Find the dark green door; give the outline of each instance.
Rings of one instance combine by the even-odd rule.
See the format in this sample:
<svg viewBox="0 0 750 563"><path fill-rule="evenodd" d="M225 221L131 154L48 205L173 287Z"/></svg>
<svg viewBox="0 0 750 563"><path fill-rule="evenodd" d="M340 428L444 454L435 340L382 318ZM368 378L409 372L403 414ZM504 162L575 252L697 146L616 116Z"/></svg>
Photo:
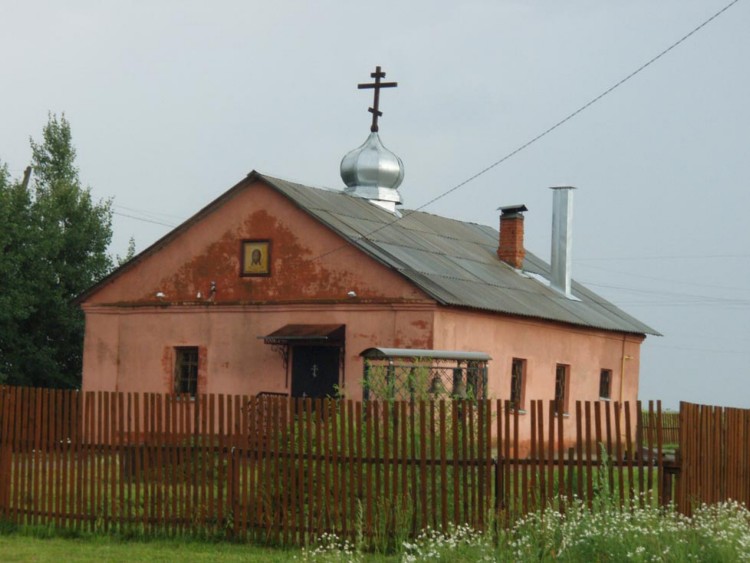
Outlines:
<svg viewBox="0 0 750 563"><path fill-rule="evenodd" d="M333 346L306 346L300 345L293 348L292 361L292 396L313 398L335 396L335 385L339 382L340 348Z"/></svg>

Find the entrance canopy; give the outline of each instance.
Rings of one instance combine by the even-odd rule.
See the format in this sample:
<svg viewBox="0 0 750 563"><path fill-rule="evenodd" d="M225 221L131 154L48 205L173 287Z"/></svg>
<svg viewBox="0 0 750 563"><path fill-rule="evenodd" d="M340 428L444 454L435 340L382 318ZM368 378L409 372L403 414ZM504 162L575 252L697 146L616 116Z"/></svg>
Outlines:
<svg viewBox="0 0 750 563"><path fill-rule="evenodd" d="M457 351L441 350L417 349L389 348L376 347L366 349L360 354L362 357L375 359L400 358L414 358L454 360L461 361L488 361L492 359L488 354L480 352Z"/></svg>
<svg viewBox="0 0 750 563"><path fill-rule="evenodd" d="M343 342L345 337L345 325L341 324L287 324L281 328L265 336L261 336L265 343L274 345L283 344L292 344L309 342L312 343L329 343L334 344Z"/></svg>

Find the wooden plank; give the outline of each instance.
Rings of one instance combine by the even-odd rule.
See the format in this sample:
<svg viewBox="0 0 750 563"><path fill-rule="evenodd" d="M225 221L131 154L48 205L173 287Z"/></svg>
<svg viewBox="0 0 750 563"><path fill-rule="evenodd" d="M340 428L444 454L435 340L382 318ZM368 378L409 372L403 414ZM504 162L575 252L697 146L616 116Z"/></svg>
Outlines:
<svg viewBox="0 0 750 563"><path fill-rule="evenodd" d="M372 455L372 431L373 411L374 401L369 401L366 403L365 416L365 430L364 434L365 448L365 454L368 461L366 466L365 489L365 500L366 504L365 515L365 531L367 535L372 534L373 528L373 502L372 479L372 465L371 461Z"/></svg>
<svg viewBox="0 0 750 563"><path fill-rule="evenodd" d="M17 466L19 474L19 499L17 507L19 514L19 524L31 524L31 518L29 500L29 490L33 480L32 457L33 436L35 429L34 413L31 400L32 388L22 386L19 391L19 398L21 406L19 445L17 453L18 462Z"/></svg>
<svg viewBox="0 0 750 563"><path fill-rule="evenodd" d="M214 482L218 478L215 474L219 467L220 454L216 453L214 448L218 447L218 442L216 434L217 411L216 402L216 396L213 392L208 395L208 431L210 444L212 476L208 492L207 507L208 517L213 521L218 521L218 512ZM250 431L250 439L253 440L254 420L254 416L249 416L249 424L253 425ZM249 406L250 412L254 414L254 406ZM254 482L251 475L250 484Z"/></svg>
<svg viewBox="0 0 750 563"><path fill-rule="evenodd" d="M399 409L399 415L401 435L400 441L401 445L401 457L404 461L401 465L401 492L402 506L403 510L407 510L407 502L409 507L413 506L409 493L408 482L408 465L406 461L408 458L408 424L407 407L406 402L402 401L395 404Z"/></svg>
<svg viewBox="0 0 750 563"><path fill-rule="evenodd" d="M70 442L71 390L60 390L61 400L61 434L59 438L61 455L60 458L61 471L58 476L60 492L60 524L62 528L67 528L69 524L68 520L69 514L68 503L70 488Z"/></svg>
<svg viewBox="0 0 750 563"><path fill-rule="evenodd" d="M230 498L232 509L233 520L232 521L231 534L233 538L238 539L240 530L240 522L237 516L240 512L240 481L241 461L243 457L241 447L245 445L241 439L244 435L242 428L242 416L241 399L240 395L233 396L233 418L234 422L232 430L231 442L232 444L232 490ZM194 432L198 432L197 418ZM206 456L202 456L205 464Z"/></svg>
<svg viewBox="0 0 750 563"><path fill-rule="evenodd" d="M0 481L0 517L4 520L10 520L9 513L9 503L10 487L11 467L10 463L13 456L12 446L10 443L9 430L12 423L12 419L10 405L10 395L9 388L5 386L0 386L0 473L3 477Z"/></svg>
<svg viewBox="0 0 750 563"><path fill-rule="evenodd" d="M416 447L417 438L416 434L418 430L416 422L416 408L414 400L410 400L408 405L409 409L409 423L410 458L412 462L409 466L411 473L411 500L414 513L412 520L412 532L415 532L418 525L417 512L419 506L417 497L419 493L418 490L417 478L418 468L415 462L417 458Z"/></svg>
<svg viewBox="0 0 750 563"><path fill-rule="evenodd" d="M485 420L484 431L485 435L484 439L485 449L485 508L484 515L490 516L490 511L493 507L493 462L492 439L492 422L493 418L492 403L491 399L485 399ZM490 522L485 521L485 530L487 530ZM434 423L431 427L435 428ZM433 434L433 439L436 437Z"/></svg>
<svg viewBox="0 0 750 563"><path fill-rule="evenodd" d="M286 398L279 398L280 427L279 462L281 466L281 503L282 503L280 519L283 527L283 533L282 540L286 543L290 542L291 532L291 522L289 508L291 501L289 497L291 489L291 476L294 469L289 462L289 439L288 402Z"/></svg>
<svg viewBox="0 0 750 563"><path fill-rule="evenodd" d="M382 437L383 451L382 456L383 476L383 494L385 514L386 526L387 534L391 529L391 517L394 511L392 506L387 503L397 502L394 495L391 490L391 464L392 457L390 449L393 443L391 421L391 414L389 406L389 401L383 401L381 405L382 413L382 425L383 433ZM379 457L376 451L376 457ZM397 456L393 455L394 459Z"/></svg>
<svg viewBox="0 0 750 563"><path fill-rule="evenodd" d="M72 408L73 406L72 421L73 434L72 451L72 462L75 472L75 476L74 497L71 497L71 504L72 520L74 529L79 532L83 530L83 486L84 482L82 473L83 469L82 442L83 427L82 394L79 390L72 394L73 399Z"/></svg>
<svg viewBox="0 0 750 563"><path fill-rule="evenodd" d="M84 509L87 516L91 516L86 527L89 531L94 531L95 525L96 501L96 463L97 459L96 448L96 392L86 392L84 400L85 410L86 446L85 450L86 460L84 475L85 490L84 501Z"/></svg>
<svg viewBox="0 0 750 563"><path fill-rule="evenodd" d="M110 405L109 438L108 442L109 448L109 472L107 476L109 484L108 493L110 501L110 506L109 511L110 519L109 523L112 529L117 529L119 525L119 520L122 501L118 494L119 490L118 486L121 481L119 473L119 429L118 418L120 414L119 401L122 393L116 392L110 392Z"/></svg>
<svg viewBox="0 0 750 563"><path fill-rule="evenodd" d="M512 408L512 414L513 436L513 494L514 510L513 514L514 518L528 511L527 498L525 494L526 482L526 475L525 466L519 463L521 457L520 446L520 414L518 409Z"/></svg>
<svg viewBox="0 0 750 563"><path fill-rule="evenodd" d="M141 417L140 400L141 394L137 392L133 394L133 401L132 405L133 411L133 439L131 443L133 454L133 479L134 477L133 489L135 508L133 523L135 529L138 518L138 509L141 503L141 482L143 478L142 469L142 452Z"/></svg>
<svg viewBox="0 0 750 563"><path fill-rule="evenodd" d="M168 466L169 454L164 446L169 436L166 431L167 421L166 410L168 405L173 397L169 394L153 393L154 401L152 415L154 419L153 438L156 468L155 475L155 518L154 527L162 533L169 533L169 525L166 520L169 513L169 497L172 487L172 481L175 468ZM182 406L182 400L179 401L178 408ZM178 429L178 436L183 435ZM184 527L180 529L185 531Z"/></svg>
<svg viewBox="0 0 750 563"><path fill-rule="evenodd" d="M598 478L597 482L601 485L606 477L602 472L608 472L612 464L612 461L607 451L608 463L604 465L602 457L602 450L604 446L602 430L602 400L594 402L594 425L596 454L598 462ZM612 494L612 490L610 487L608 494Z"/></svg>
<svg viewBox="0 0 750 563"><path fill-rule="evenodd" d="M265 401L263 397L251 396L248 405L248 419L246 423L248 428L248 446L249 450L248 463L248 497L247 520L251 538L260 538L263 533L263 505L265 492L264 461L263 445L264 441L264 427L263 412ZM303 412L303 405L299 405L300 422L302 422Z"/></svg>
<svg viewBox="0 0 750 563"><path fill-rule="evenodd" d="M356 474L356 485L357 495L359 499L363 498L363 469L362 462L363 446L362 441L364 437L363 428L363 416L362 403L358 401L355 406L355 415L356 425L355 440L354 442L356 450L357 468L355 472ZM352 511L356 510L354 503L352 506ZM367 534L371 531L368 529L363 532Z"/></svg>
<svg viewBox="0 0 750 563"><path fill-rule="evenodd" d="M556 408L555 412L557 431L557 438L558 474L558 479L560 494L562 495L566 485L565 463L564 424L564 415L561 410ZM564 494L570 501L570 491L569 490ZM564 503L560 502L560 509L564 512Z"/></svg>
<svg viewBox="0 0 750 563"><path fill-rule="evenodd" d="M618 475L618 479L617 483L619 492L620 506L624 506L624 501L625 497L624 492L624 454L622 446L621 415L622 406L620 402L615 402L614 407L615 437L615 458L619 467L617 474Z"/></svg>
<svg viewBox="0 0 750 563"><path fill-rule="evenodd" d="M51 490L53 497L52 510L54 515L51 519L57 528L62 528L62 460L63 456L62 447L62 392L54 388L51 392L53 399L52 403L54 415L52 419L53 427L52 433L53 443L53 460L51 476ZM25 442L28 420L25 415L22 420L24 436L24 442ZM29 389L22 389L25 396Z"/></svg>
<svg viewBox="0 0 750 563"><path fill-rule="evenodd" d="M433 462L430 474L430 497L431 501L430 508L430 513L431 517L430 526L434 529L438 529L438 490L437 481L438 469L434 464L437 459L437 437L436 433L437 427L437 408L438 404L436 400L431 400L429 403L429 427L430 457ZM394 474L396 473L394 464Z"/></svg>
<svg viewBox="0 0 750 563"><path fill-rule="evenodd" d="M342 441L339 436L340 400L327 399L328 411L327 416L330 428L329 457L332 466L332 480L330 484L331 488L332 502L329 508L330 519L329 528L335 530L338 536L343 534L343 525L341 517L341 505L343 499L341 495L341 486L339 454ZM384 419L387 427L387 416L384 415ZM386 487L388 480L386 471ZM387 406L388 405L384 405L384 413ZM389 498L387 494L385 498Z"/></svg>
<svg viewBox="0 0 750 563"><path fill-rule="evenodd" d="M175 393L164 394L163 430L165 440L160 442L158 446L162 452L165 474L167 495L163 507L163 517L164 521L161 527L167 535L173 537L177 535L180 527L180 483L177 475L179 464L179 427L178 422L181 397Z"/></svg>
<svg viewBox="0 0 750 563"><path fill-rule="evenodd" d="M13 397L12 404L11 450L11 474L8 479L12 478L10 501L10 505L11 521L18 524L22 524L22 514L20 510L20 506L22 495L21 491L23 486L22 469L23 431L24 424L23 419L23 404L24 388L15 386L12 390Z"/></svg>
<svg viewBox="0 0 750 563"><path fill-rule="evenodd" d="M635 412L633 418L636 425L636 432L633 457L638 469L638 499L641 506L644 506L646 481L645 478L645 461L643 453L643 442L642 417L643 410L641 401L637 400L635 404Z"/></svg>
<svg viewBox="0 0 750 563"><path fill-rule="evenodd" d="M537 496L538 487L537 482L537 464L539 457L537 441L537 411L535 401L530 401L529 405L530 429L530 450L529 454L531 474L527 490L527 484L524 482L523 491L524 500L529 497L529 504L525 510L526 514L529 509L533 511L537 510L539 504Z"/></svg>
<svg viewBox="0 0 750 563"><path fill-rule="evenodd" d="M624 404L625 428L626 434L626 448L628 464L629 496L629 503L632 508L635 499L634 496L634 448L632 439L631 414L630 402L626 401Z"/></svg>
<svg viewBox="0 0 750 563"><path fill-rule="evenodd" d="M646 484L648 497L649 501L653 499L653 470L654 460L653 456L654 440L654 436L655 432L650 431L646 431L646 455L644 456L644 460L647 466L646 473ZM653 400L648 400L648 415L649 421L653 421L656 425ZM642 421L642 416L638 419Z"/></svg>
<svg viewBox="0 0 750 563"><path fill-rule="evenodd" d="M555 414L555 403L553 399L548 402L548 424L549 426L547 448L547 460L548 468L547 477L548 487L547 496L548 502L552 502L552 500L555 496L559 498L561 494L560 483L557 479L558 485L556 492L554 489L555 479L554 480L555 464L555 423L556 419Z"/></svg>
<svg viewBox="0 0 750 563"><path fill-rule="evenodd" d="M606 447L609 460L608 475L609 490L613 495L615 490L614 471L615 461L619 464L621 460L617 459L613 446L612 435L612 415L611 402L607 401L604 406L606 437Z"/></svg>
<svg viewBox="0 0 750 563"><path fill-rule="evenodd" d="M657 467L657 497L660 506L667 506L666 493L664 489L664 465L663 442L663 429L661 401L656 401L656 417L657 423L656 427ZM668 493L670 499L672 498L671 489Z"/></svg>
<svg viewBox="0 0 750 563"><path fill-rule="evenodd" d="M281 488L280 476L278 470L281 464L279 454L279 434L280 418L279 399L276 397L269 398L270 406L270 419L271 425L269 435L269 449L268 456L271 463L271 488L271 498L269 520L269 524L273 529L269 536L275 544L280 541L279 531L279 516L276 512L279 508L280 498L283 493ZM329 485L327 472L325 472L321 488L325 489L324 494L326 501L328 496L327 492ZM323 418L328 419L327 405L328 401L323 401ZM328 450L327 436L327 432L324 432L324 450ZM327 425L324 421L319 426Z"/></svg>
<svg viewBox="0 0 750 563"><path fill-rule="evenodd" d="M485 435L484 430L486 422L486 401L480 398L477 402L477 427L476 456L477 496L476 513L479 530L485 530L485 513L486 509L485 504L486 495L485 466L485 448L489 447L489 443L485 443ZM431 467L433 474L435 470Z"/></svg>
<svg viewBox="0 0 750 563"><path fill-rule="evenodd" d="M15 387L11 389L12 404L12 410L10 434L11 454L11 475L7 478L12 479L12 488L10 496L9 513L11 516L11 521L15 523L20 523L20 515L18 510L21 482L20 483L19 460L21 428L22 423L21 418L21 388ZM45 488L43 491L43 497L45 505L47 501ZM43 483L46 487L47 480ZM48 394L48 390L45 390L45 394Z"/></svg>
<svg viewBox="0 0 750 563"><path fill-rule="evenodd" d="M446 434L447 436L446 421L446 401L442 398L439 403L439 416L440 458L440 481L441 485L440 490L440 520L441 524L440 528L443 533L447 532L448 524L448 504L447 493L448 483L447 462L448 460Z"/></svg>
<svg viewBox="0 0 750 563"><path fill-rule="evenodd" d="M713 447L713 454L710 458L712 462L712 476L713 482L711 503L720 502L724 500L723 487L725 483L721 469L725 462L725 449L724 438L722 430L723 426L723 422L722 417L725 410L719 407L713 409L713 432L711 444Z"/></svg>
<svg viewBox="0 0 750 563"><path fill-rule="evenodd" d="M382 463L380 463L380 448L382 440L380 434L381 422L380 417L382 405L380 401L375 400L373 403L372 415L373 415L372 433L373 453L373 461L370 465L372 466L374 475L374 486L373 497L375 504L373 508L374 512L374 521L376 526L382 515L378 514L383 508L383 503L379 500L382 498L381 481L381 475Z"/></svg>
<svg viewBox="0 0 750 563"><path fill-rule="evenodd" d="M216 532L216 524L210 525L207 514L208 498L208 474L209 466L215 466L213 452L210 447L207 435L207 395L203 393L195 396L193 431L193 447L195 463L193 467L194 477L196 483L194 501L201 528L206 529L210 527L212 532ZM235 522L239 523L240 519L239 512L234 512Z"/></svg>
<svg viewBox="0 0 750 563"><path fill-rule="evenodd" d="M117 505L119 520L119 529L121 532L124 528L126 515L124 507L130 503L125 494L125 479L123 473L124 468L122 464L126 451L124 447L126 443L126 431L130 430L129 425L126 430L125 395L123 392L117 392L117 409L118 413L117 426L117 441L116 446L115 459L119 460L119 474L116 473L116 479L118 483Z"/></svg>
<svg viewBox="0 0 750 563"><path fill-rule="evenodd" d="M468 438L468 444L466 460L467 466L467 473L468 493L467 497L468 503L468 515L466 520L472 528L477 528L478 517L476 513L477 501L476 503L477 482L476 477L478 468L475 449L475 428L476 422L475 403L471 400L467 400L466 419L468 430L465 434Z"/></svg>
<svg viewBox="0 0 750 563"><path fill-rule="evenodd" d="M584 439L582 427L583 428L582 402L578 399L575 404L576 414L576 444L575 448L576 458L576 490L574 494L580 497L582 501L587 500L584 487L583 445Z"/></svg>
<svg viewBox="0 0 750 563"><path fill-rule="evenodd" d="M586 401L584 405L584 418L585 440L586 470L586 495L589 506L593 507L593 471L592 448L592 435L591 412L591 401Z"/></svg>
<svg viewBox="0 0 750 563"><path fill-rule="evenodd" d="M512 490L513 483L511 478L512 472L511 459L511 445L515 443L511 441L511 405L509 401L505 401L503 405L504 456L503 463L503 474L502 478L504 490L504 505L507 517L512 521L516 504Z"/></svg>
<svg viewBox="0 0 750 563"><path fill-rule="evenodd" d="M419 425L420 449L419 456L420 464L419 473L420 495L420 529L425 529L428 525L427 485L428 481L426 459L427 461L427 446L428 434L426 424L426 420L427 414L425 400L419 399Z"/></svg>
<svg viewBox="0 0 750 563"><path fill-rule="evenodd" d="M459 420L458 413L460 406L460 400L454 399L451 403L451 427L453 446L453 450L452 454L453 460L453 515L452 522L455 524L461 523L460 512L460 484L461 486L460 473L461 455L459 445Z"/></svg>
<svg viewBox="0 0 750 563"><path fill-rule="evenodd" d="M548 484L546 478L546 467L545 452L544 433L545 427L544 408L544 404L542 400L533 400L536 409L537 423L537 455L536 472L538 480L538 492L536 508L543 512L546 508L547 490Z"/></svg>
<svg viewBox="0 0 750 563"><path fill-rule="evenodd" d="M358 418L355 419L352 400L346 400L347 432L347 436L348 446L347 451L349 459L348 471L349 479L349 514L353 525L357 514L358 482L357 475L360 474L360 469L356 462L357 456L354 440L355 431L359 435ZM352 525L349 537L350 541L355 541L356 537L356 526ZM396 468L394 466L394 492L397 478Z"/></svg>
<svg viewBox="0 0 750 563"><path fill-rule="evenodd" d="M219 467L223 466L226 460L226 452L225 454L226 442L225 440L226 434L225 394L217 394L218 435ZM217 521L220 525L224 522L225 514L225 484L224 471L218 470L216 476L216 495ZM259 511L263 507L258 503ZM267 484L263 482L263 487ZM258 520L261 521L260 514Z"/></svg>

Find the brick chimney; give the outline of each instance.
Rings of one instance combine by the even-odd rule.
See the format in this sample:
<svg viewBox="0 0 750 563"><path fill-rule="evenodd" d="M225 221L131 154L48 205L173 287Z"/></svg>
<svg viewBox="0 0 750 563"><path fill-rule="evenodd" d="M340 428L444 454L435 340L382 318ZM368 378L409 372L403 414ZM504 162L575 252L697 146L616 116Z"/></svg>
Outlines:
<svg viewBox="0 0 750 563"><path fill-rule="evenodd" d="M499 246L497 250L497 254L500 259L513 267L517 269L521 269L525 255L524 242L524 219L523 212L528 211L525 205L514 205L498 208L501 212Z"/></svg>

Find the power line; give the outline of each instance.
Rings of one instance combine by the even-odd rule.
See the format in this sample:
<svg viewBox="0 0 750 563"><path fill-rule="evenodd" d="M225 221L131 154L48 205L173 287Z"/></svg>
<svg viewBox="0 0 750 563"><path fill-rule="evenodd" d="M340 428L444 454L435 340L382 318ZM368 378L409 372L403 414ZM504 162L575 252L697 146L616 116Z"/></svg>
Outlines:
<svg viewBox="0 0 750 563"><path fill-rule="evenodd" d="M750 287L727 286L711 284L705 284L680 280L651 276L607 268L604 268L587 264L582 264L583 267L630 277L633 277L680 285L688 285L698 287L720 289L734 291L750 291Z"/></svg>
<svg viewBox="0 0 750 563"><path fill-rule="evenodd" d="M167 223L153 219L149 219L128 214L116 211L113 211L112 213L119 216L125 217L139 221L154 224L172 228L176 227L177 225Z"/></svg>
<svg viewBox="0 0 750 563"><path fill-rule="evenodd" d="M721 15L740 0L733 0L665 49L614 84L556 123L504 156L463 181L431 199L412 211L420 211L463 187L516 155L554 131L593 105L637 75L681 44ZM365 239L401 221L403 217L399 217L365 234L355 237L355 240ZM337 252L348 245L344 244L317 256L316 260Z"/></svg>
<svg viewBox="0 0 750 563"><path fill-rule="evenodd" d="M620 290L634 293L649 294L647 295L674 297L693 299L706 302L736 304L750 304L750 300L746 299L730 298L715 296L700 295L687 293L665 291L661 290L643 289L639 289L622 286L582 281L586 286L590 286L601 287Z"/></svg>
<svg viewBox="0 0 750 563"><path fill-rule="evenodd" d="M157 217L160 216L167 219L174 219L180 221L180 222L184 220L183 216L168 213L158 212L125 206L120 204L114 204L113 206L117 208L123 209L129 212L132 212L147 216L149 215Z"/></svg>
<svg viewBox="0 0 750 563"><path fill-rule="evenodd" d="M655 256L635 256L613 257L578 258L574 259L575 262L602 261L636 261L659 260L679 260L702 259L715 259L738 258L750 258L750 254L712 254L710 255L677 255Z"/></svg>

